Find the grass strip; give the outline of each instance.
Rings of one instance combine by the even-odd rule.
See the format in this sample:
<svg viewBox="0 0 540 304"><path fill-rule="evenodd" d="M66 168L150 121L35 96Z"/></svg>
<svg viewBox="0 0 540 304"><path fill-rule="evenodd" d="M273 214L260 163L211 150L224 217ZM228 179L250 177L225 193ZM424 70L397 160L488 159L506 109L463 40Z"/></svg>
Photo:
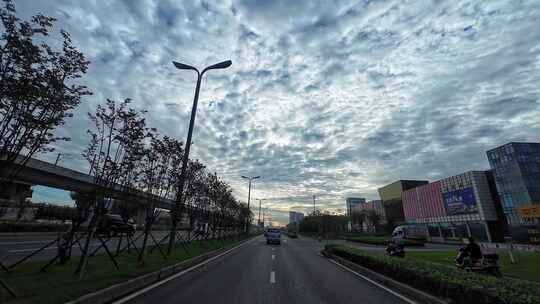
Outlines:
<svg viewBox="0 0 540 304"><path fill-rule="evenodd" d="M540 253L534 252L513 252L516 263L512 265L508 252L497 252L500 258L499 263L503 275L525 280L540 282ZM455 262L454 262L457 252L454 250L439 250L435 251L408 251L406 254L406 258L411 260L432 262L450 267L454 267Z"/></svg>
<svg viewBox="0 0 540 304"><path fill-rule="evenodd" d="M40 261L25 263L10 274L0 273L0 278L14 290L18 297L13 300L5 290L0 289L0 303L18 304L35 303L62 303L127 280L143 275L197 256L213 250L233 245L244 239L243 237L220 240L194 241L188 246L188 252L178 245L166 262L156 249L146 257L144 265L137 263L137 255L134 250L117 258L121 270L116 270L107 255L99 255L90 259L86 273L82 280L78 280L78 276L73 274L79 261L79 257L73 257L67 264L50 267L46 273L39 273L40 268L48 261Z"/></svg>
<svg viewBox="0 0 540 304"><path fill-rule="evenodd" d="M401 259L369 254L359 249L342 245L327 245L324 250L392 278L396 280L439 297L451 299L457 303L496 304L527 304L540 303L540 284L508 278L497 278L490 276L466 272L442 265L410 259Z"/></svg>

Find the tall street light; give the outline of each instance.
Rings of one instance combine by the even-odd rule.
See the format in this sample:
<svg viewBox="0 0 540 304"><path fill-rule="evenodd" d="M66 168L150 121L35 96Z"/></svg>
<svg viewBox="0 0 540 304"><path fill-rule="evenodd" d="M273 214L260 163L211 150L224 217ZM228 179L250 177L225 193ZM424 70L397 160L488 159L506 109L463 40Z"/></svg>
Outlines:
<svg viewBox="0 0 540 304"><path fill-rule="evenodd" d="M197 74L197 81L193 104L191 114L191 116L186 144L184 153L183 160L179 182L179 188L176 201L177 205L174 212L178 212L179 207L182 200L183 188L184 188L186 171L187 167L190 149L192 141L192 134L194 126L201 81L203 76L206 71L214 69L223 69L228 68L232 63L231 59L204 68L201 73L196 67L173 61L174 66L179 69L186 70L194 70ZM178 224L178 214L176 214L174 218L173 224L169 238L168 251L169 255L172 251L176 237L176 232Z"/></svg>
<svg viewBox="0 0 540 304"><path fill-rule="evenodd" d="M250 210L250 196L252 180L260 178L260 176L255 176L251 177L247 176L240 176L243 178L248 179L249 183L248 194L248 210ZM246 225L246 232L250 233L249 232L249 224L251 224L247 222Z"/></svg>

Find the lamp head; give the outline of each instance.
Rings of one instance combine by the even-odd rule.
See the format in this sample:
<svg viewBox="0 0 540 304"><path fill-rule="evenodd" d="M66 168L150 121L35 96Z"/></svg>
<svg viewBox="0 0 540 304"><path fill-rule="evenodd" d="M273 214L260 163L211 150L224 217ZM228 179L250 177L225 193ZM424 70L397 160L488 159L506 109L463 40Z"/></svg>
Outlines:
<svg viewBox="0 0 540 304"><path fill-rule="evenodd" d="M179 69L187 69L196 70L196 68L192 66L184 64L179 62L173 61L174 66Z"/></svg>
<svg viewBox="0 0 540 304"><path fill-rule="evenodd" d="M206 70L215 69L223 69L227 68L232 65L232 61L231 60L227 60L222 62L221 62L210 66L206 68Z"/></svg>

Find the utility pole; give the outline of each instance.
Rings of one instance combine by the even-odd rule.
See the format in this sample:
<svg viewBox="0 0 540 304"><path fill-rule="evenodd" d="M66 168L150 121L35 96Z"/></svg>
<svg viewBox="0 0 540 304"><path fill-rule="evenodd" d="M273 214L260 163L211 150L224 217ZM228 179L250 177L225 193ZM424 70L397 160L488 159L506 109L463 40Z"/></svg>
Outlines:
<svg viewBox="0 0 540 304"><path fill-rule="evenodd" d="M259 201L259 206L258 219L258 223L260 227L261 224L261 204L262 200L265 200L263 199L258 199Z"/></svg>
<svg viewBox="0 0 540 304"><path fill-rule="evenodd" d="M313 195L313 213L315 214L316 207L315 202L316 197L317 196Z"/></svg>
<svg viewBox="0 0 540 304"><path fill-rule="evenodd" d="M248 181L248 200L247 205L249 211L250 209L250 197L252 180L260 178L260 176L241 176L242 178L247 179L248 179L249 183ZM250 223L249 220L246 220L246 233L249 234L249 228Z"/></svg>

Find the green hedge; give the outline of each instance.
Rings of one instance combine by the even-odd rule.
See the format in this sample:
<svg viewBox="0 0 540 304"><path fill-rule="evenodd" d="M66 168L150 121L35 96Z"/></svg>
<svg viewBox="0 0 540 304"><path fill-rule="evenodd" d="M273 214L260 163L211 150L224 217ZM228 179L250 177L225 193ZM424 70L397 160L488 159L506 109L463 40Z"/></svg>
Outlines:
<svg viewBox="0 0 540 304"><path fill-rule="evenodd" d="M364 244L381 245L387 245L389 240L390 240L390 237L366 236L358 236L354 237L347 237L346 240L348 241L366 243ZM407 239L405 240L404 241L404 245L409 247L414 246L424 246L424 242L417 240L413 240Z"/></svg>
<svg viewBox="0 0 540 304"><path fill-rule="evenodd" d="M507 278L497 278L490 276L471 273L448 267L426 262L370 255L358 249L340 245L326 245L325 251L336 255L390 277L396 280L439 297L452 299L457 303L496 304L527 304L540 303L540 284Z"/></svg>
<svg viewBox="0 0 540 304"><path fill-rule="evenodd" d="M46 224L38 223L16 222L2 222L0 225L0 232L63 232L68 230L71 225L69 224Z"/></svg>

